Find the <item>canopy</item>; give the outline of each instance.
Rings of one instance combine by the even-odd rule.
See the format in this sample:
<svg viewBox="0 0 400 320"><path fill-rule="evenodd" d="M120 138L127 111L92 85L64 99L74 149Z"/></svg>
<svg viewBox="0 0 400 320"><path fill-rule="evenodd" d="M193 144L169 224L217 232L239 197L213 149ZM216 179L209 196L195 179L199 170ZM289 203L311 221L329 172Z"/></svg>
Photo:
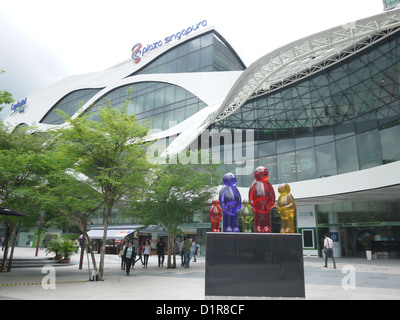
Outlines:
<svg viewBox="0 0 400 320"><path fill-rule="evenodd" d="M121 240L133 232L137 231L141 234L153 233L157 233L162 236L167 236L168 234L167 229L162 227L152 225L147 227L143 229L144 225L136 225L132 226L112 226L108 227L107 232L107 239ZM104 227L95 227L88 231L88 235L90 239L103 239ZM82 238L82 235L79 237Z"/></svg>
<svg viewBox="0 0 400 320"><path fill-rule="evenodd" d="M168 231L167 228L163 227L161 227L154 225L150 225L144 229L140 229L139 232L141 234L157 233L160 236L166 236L168 235Z"/></svg>
<svg viewBox="0 0 400 320"><path fill-rule="evenodd" d="M28 215L11 209L0 207L0 215L19 216L22 217L27 217Z"/></svg>
<svg viewBox="0 0 400 320"><path fill-rule="evenodd" d="M107 239L111 239L120 240L124 239L125 237L134 232L138 230L137 229L141 227L140 225L136 225L138 226L114 227L109 227L107 230ZM103 227L99 227L97 228L93 228L87 232L90 239L103 239L104 228Z"/></svg>

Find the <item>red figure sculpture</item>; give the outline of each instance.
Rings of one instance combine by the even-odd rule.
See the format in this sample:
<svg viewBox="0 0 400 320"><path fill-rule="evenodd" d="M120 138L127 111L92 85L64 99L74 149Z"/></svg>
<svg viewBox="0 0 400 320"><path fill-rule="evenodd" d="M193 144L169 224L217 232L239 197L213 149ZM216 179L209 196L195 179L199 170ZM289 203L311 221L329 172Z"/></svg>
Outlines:
<svg viewBox="0 0 400 320"><path fill-rule="evenodd" d="M255 179L250 187L249 194L249 198L250 204L254 210L254 232L259 233L271 233L270 212L273 207L275 203L275 195L274 190L271 184L268 180L269 174L268 169L262 166L256 168L254 175Z"/></svg>
<svg viewBox="0 0 400 320"><path fill-rule="evenodd" d="M220 222L222 218L222 210L220 206L220 202L217 198L212 201L212 205L209 212L211 221L211 231L214 232L221 232L220 226Z"/></svg>

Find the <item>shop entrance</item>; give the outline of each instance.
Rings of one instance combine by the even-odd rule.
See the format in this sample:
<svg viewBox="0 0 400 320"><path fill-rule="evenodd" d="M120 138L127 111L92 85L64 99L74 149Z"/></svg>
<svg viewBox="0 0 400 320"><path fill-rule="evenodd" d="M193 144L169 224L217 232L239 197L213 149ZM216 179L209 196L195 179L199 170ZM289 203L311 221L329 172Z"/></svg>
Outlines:
<svg viewBox="0 0 400 320"><path fill-rule="evenodd" d="M399 236L400 232L400 226L389 226L385 227L379 226L380 227L370 226L360 226L356 227L343 227L339 228L340 240L342 256L347 257L366 258L366 249L371 249L377 259L393 258L397 259L400 258L400 240Z"/></svg>

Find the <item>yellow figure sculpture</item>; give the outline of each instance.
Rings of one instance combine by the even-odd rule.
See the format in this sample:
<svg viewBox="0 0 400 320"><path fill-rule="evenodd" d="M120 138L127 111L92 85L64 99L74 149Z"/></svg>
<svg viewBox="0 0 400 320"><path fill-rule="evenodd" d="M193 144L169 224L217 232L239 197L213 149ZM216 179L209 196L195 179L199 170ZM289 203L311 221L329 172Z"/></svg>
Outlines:
<svg viewBox="0 0 400 320"><path fill-rule="evenodd" d="M253 210L248 201L244 200L242 204L242 208L239 213L240 217L241 216L243 227L243 232L250 233L252 232L252 228L251 225L254 217L254 213Z"/></svg>
<svg viewBox="0 0 400 320"><path fill-rule="evenodd" d="M288 184L285 183L278 186L278 191L280 195L277 202L277 209L280 214L281 218L281 228L280 233L295 233L294 221L294 217L296 206L294 199L290 192L290 188Z"/></svg>

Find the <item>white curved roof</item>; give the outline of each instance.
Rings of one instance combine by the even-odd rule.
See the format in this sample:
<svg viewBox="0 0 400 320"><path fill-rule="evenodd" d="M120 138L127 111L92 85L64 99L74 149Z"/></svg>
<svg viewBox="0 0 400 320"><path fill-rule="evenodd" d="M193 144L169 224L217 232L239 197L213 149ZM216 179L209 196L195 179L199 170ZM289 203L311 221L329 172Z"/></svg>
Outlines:
<svg viewBox="0 0 400 320"><path fill-rule="evenodd" d="M214 121L219 121L227 117L244 104L247 100L273 91L288 85L345 59L398 31L400 26L400 9L397 9L330 29L296 41L282 47L262 57L251 65L247 69L238 79L228 94L217 113Z"/></svg>
<svg viewBox="0 0 400 320"><path fill-rule="evenodd" d="M131 58L106 70L98 72L71 76L63 79L27 97L27 103L24 113L15 113L7 117L4 122L12 129L21 124L25 124L36 127L40 131L60 126L39 123L44 116L57 102L68 94L76 90L91 88L102 89L81 107L72 117L76 117L98 99L112 90L118 87L129 84L146 81L163 82L176 85L181 87L192 93L208 105L214 105L222 102L229 90L243 71L212 72L153 74L142 74L129 76L150 63L167 51L202 34L216 30L211 26L192 33L181 41L170 42L142 56L140 64L135 64ZM200 124L204 121L199 119Z"/></svg>

